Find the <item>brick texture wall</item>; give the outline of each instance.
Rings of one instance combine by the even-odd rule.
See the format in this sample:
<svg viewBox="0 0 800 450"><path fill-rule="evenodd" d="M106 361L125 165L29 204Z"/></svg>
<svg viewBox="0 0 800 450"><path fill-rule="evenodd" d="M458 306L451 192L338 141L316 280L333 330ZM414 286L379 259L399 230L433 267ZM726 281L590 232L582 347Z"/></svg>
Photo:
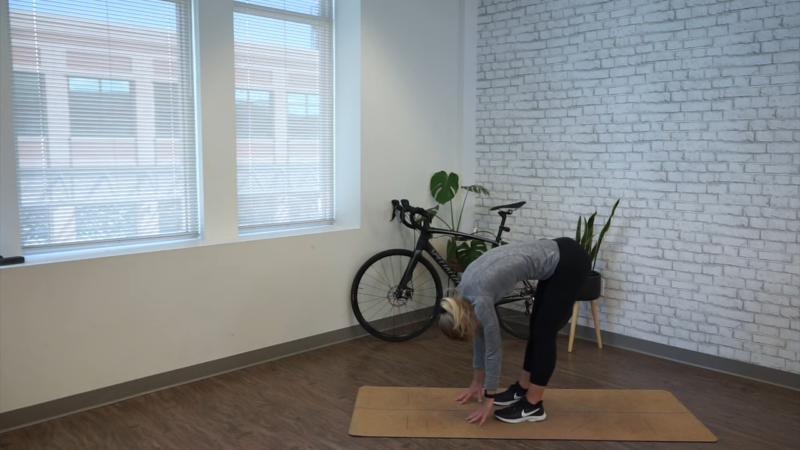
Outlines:
<svg viewBox="0 0 800 450"><path fill-rule="evenodd" d="M578 216L598 209L604 221L615 198L623 199L597 266L606 279L605 295L599 302L603 330L800 374L800 80L800 1L778 0L613 0L482 0L479 13L477 181L492 191L492 198L477 200L476 215L478 227L495 229L499 220L486 208L510 199L529 202L511 221L513 240L573 235ZM584 306L581 323L590 324Z"/></svg>

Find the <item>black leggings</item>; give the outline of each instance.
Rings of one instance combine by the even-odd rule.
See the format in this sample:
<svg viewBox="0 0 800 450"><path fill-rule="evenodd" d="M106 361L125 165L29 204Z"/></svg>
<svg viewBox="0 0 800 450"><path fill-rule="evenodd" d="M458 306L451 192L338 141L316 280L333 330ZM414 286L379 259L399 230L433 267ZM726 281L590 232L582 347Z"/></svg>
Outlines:
<svg viewBox="0 0 800 450"><path fill-rule="evenodd" d="M532 312L530 319L530 334L525 354L523 369L530 373L530 383L539 386L547 386L556 364L556 343L557 333L569 321L579 290L591 272L591 256L572 238L559 238L554 240L558 245L560 256L559 262L552 276L538 283Z"/></svg>

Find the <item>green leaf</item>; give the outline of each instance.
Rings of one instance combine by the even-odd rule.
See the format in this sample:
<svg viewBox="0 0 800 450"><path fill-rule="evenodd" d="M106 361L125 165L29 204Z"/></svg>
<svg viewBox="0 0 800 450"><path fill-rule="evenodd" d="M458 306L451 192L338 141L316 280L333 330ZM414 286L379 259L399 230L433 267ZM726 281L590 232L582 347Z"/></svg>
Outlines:
<svg viewBox="0 0 800 450"><path fill-rule="evenodd" d="M588 235L586 243L584 246L587 252L591 254L592 248L592 243L594 236L593 229L590 229Z"/></svg>
<svg viewBox="0 0 800 450"><path fill-rule="evenodd" d="M581 242L582 242L581 230L582 228L582 216L579 216L577 228L576 236L575 240L580 243Z"/></svg>
<svg viewBox="0 0 800 450"><path fill-rule="evenodd" d="M594 230L593 227L595 218L597 213L593 213L585 224L586 228L584 238L581 243L583 247L587 252L587 253L591 254L592 248L592 240L594 236L593 234Z"/></svg>
<svg viewBox="0 0 800 450"><path fill-rule="evenodd" d="M434 174L431 179L430 186L431 196L440 204L445 204L451 201L455 197L459 187L459 178L457 174L451 172L449 176L445 171L441 171Z"/></svg>
<svg viewBox="0 0 800 450"><path fill-rule="evenodd" d="M594 222L597 214L596 210L589 218L588 223L588 225L587 225L590 230L593 231Z"/></svg>
<svg viewBox="0 0 800 450"><path fill-rule="evenodd" d="M588 231L587 222L586 218L584 217L580 217L582 218L578 220L582 220L583 225L583 229L582 233L578 242L581 246L585 248L584 243L586 239L586 235Z"/></svg>
<svg viewBox="0 0 800 450"><path fill-rule="evenodd" d="M584 217L582 217L584 230L580 240L579 242L584 248L586 247L582 244L585 242L588 232L587 219Z"/></svg>
<svg viewBox="0 0 800 450"><path fill-rule="evenodd" d="M468 186L462 186L462 188L468 191L476 194L489 196L490 194L488 190L482 186L478 185L472 185Z"/></svg>
<svg viewBox="0 0 800 450"><path fill-rule="evenodd" d="M613 206L611 213L606 222L599 236L592 253L592 268L594 269L599 251L600 246L603 240L605 235L609 229L611 224L611 220L613 217L620 200L618 199Z"/></svg>
<svg viewBox="0 0 800 450"><path fill-rule="evenodd" d="M481 255L487 251L487 246L485 242L477 240L471 240L471 241L459 243L457 247L457 259L459 264L462 268L466 268L473 262L478 259Z"/></svg>

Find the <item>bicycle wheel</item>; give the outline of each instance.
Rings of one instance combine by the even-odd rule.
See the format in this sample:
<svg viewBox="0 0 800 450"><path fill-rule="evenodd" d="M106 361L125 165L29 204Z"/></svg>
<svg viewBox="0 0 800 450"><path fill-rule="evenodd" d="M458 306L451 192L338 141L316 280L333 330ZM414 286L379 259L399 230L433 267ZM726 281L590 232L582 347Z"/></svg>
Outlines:
<svg viewBox="0 0 800 450"><path fill-rule="evenodd" d="M413 255L413 251L402 249L393 249L376 254L363 264L357 273L351 289L351 306L358 321L364 329L374 336L387 341L396 342L409 340L423 333L434 321L437 315L437 308L442 297L442 288L441 281L433 265L423 257L420 258L405 292L401 293L397 291L398 285Z"/></svg>
<svg viewBox="0 0 800 450"><path fill-rule="evenodd" d="M501 328L513 336L524 340L528 339L530 332L530 314L532 306L532 297L525 290L524 286L519 286L495 305L495 309L498 317L498 321Z"/></svg>

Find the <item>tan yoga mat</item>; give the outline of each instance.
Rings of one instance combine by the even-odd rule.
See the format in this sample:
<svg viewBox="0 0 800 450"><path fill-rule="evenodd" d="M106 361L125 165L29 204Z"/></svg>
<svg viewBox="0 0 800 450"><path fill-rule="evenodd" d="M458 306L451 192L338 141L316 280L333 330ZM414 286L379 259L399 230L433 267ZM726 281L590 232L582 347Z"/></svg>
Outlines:
<svg viewBox="0 0 800 450"><path fill-rule="evenodd" d="M453 400L463 389L437 388L371 387L366 386L359 389L349 433L355 436L391 437L580 440L691 442L716 442L717 438L669 392L657 390L584 390L548 389L543 397L547 420L536 423L512 424L502 423L491 415L481 427L464 421L466 417L476 409L476 400L461 406Z"/></svg>

